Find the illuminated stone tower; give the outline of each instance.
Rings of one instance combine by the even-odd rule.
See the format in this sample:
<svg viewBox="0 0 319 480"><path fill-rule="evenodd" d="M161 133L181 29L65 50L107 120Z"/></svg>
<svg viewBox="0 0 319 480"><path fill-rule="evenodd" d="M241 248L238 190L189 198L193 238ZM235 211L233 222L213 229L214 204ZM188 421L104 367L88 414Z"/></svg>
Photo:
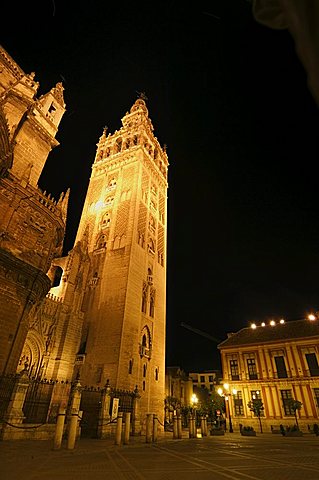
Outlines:
<svg viewBox="0 0 319 480"><path fill-rule="evenodd" d="M89 281L89 289L84 302L85 315L81 349L83 364L81 368L81 384L104 386L108 378L114 388L133 390L137 386L141 397L140 401L141 413L157 413L162 420L165 391L165 340L166 318L166 269L167 175L168 161L166 151L162 149L153 132L153 126L144 100L140 97L122 119L122 127L112 135L104 131L99 141L76 241L80 241L84 235L88 237L88 249L91 259L91 275Z"/></svg>

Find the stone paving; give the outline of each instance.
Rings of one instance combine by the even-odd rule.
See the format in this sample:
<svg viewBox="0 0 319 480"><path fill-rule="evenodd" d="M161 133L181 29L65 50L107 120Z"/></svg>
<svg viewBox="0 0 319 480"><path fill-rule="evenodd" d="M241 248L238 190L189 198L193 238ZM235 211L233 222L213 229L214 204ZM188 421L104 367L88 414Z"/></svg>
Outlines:
<svg viewBox="0 0 319 480"><path fill-rule="evenodd" d="M309 434L300 437L290 438L269 434L260 434L255 437L243 437L237 433L193 439L186 438L174 440L171 433L158 439L156 443L145 443L145 437L131 438L128 445L115 445L113 440L96 440L82 439L78 440L74 450L67 450L64 442L60 450L53 450L51 441L14 441L0 442L0 480L7 480L98 480L102 479L115 480L266 480L319 480L319 437Z"/></svg>

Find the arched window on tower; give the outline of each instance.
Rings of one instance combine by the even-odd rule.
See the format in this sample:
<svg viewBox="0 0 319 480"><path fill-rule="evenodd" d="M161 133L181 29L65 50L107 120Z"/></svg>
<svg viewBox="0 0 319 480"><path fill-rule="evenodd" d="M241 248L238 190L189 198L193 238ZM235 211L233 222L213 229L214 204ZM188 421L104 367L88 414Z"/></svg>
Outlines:
<svg viewBox="0 0 319 480"><path fill-rule="evenodd" d="M162 266L164 266L164 256L162 252L158 252L158 263Z"/></svg>
<svg viewBox="0 0 319 480"><path fill-rule="evenodd" d="M119 138L116 140L115 147L115 153L117 153L121 151L122 147L122 140L123 139Z"/></svg>
<svg viewBox="0 0 319 480"><path fill-rule="evenodd" d="M154 217L151 215L150 214L149 221L149 228L152 233L155 234L156 225Z"/></svg>
<svg viewBox="0 0 319 480"><path fill-rule="evenodd" d="M147 308L147 286L146 282L143 282L142 298L142 302L141 311L146 314Z"/></svg>
<svg viewBox="0 0 319 480"><path fill-rule="evenodd" d="M112 206L112 205L114 201L114 197L109 196L109 198L108 196L105 200L105 206L108 207Z"/></svg>
<svg viewBox="0 0 319 480"><path fill-rule="evenodd" d="M138 232L138 244L143 248L144 248L145 242L144 234L140 232Z"/></svg>
<svg viewBox="0 0 319 480"><path fill-rule="evenodd" d="M107 242L106 235L102 235L98 236L96 244L96 249L101 249L106 248Z"/></svg>
<svg viewBox="0 0 319 480"><path fill-rule="evenodd" d="M150 295L150 302L149 313L150 317L154 318L155 304L155 291L156 290L152 289Z"/></svg>
<svg viewBox="0 0 319 480"><path fill-rule="evenodd" d="M147 284L151 286L152 284L153 286L153 275L152 270L149 266L147 274Z"/></svg>
<svg viewBox="0 0 319 480"><path fill-rule="evenodd" d="M149 359L151 356L151 339L150 332L149 328L145 325L142 331L141 338L141 340L139 348L139 352L141 357L145 357Z"/></svg>
<svg viewBox="0 0 319 480"><path fill-rule="evenodd" d="M153 255L155 254L155 244L153 239L151 238L149 238L148 247L148 252Z"/></svg>
<svg viewBox="0 0 319 480"><path fill-rule="evenodd" d="M108 182L108 190L111 190L115 188L117 184L116 180L117 179L113 178Z"/></svg>
<svg viewBox="0 0 319 480"><path fill-rule="evenodd" d="M132 374L133 368L133 361L131 358L129 361L129 366L128 373L131 374Z"/></svg>
<svg viewBox="0 0 319 480"><path fill-rule="evenodd" d="M143 366L143 378L147 377L146 376L147 370L147 366L145 363Z"/></svg>
<svg viewBox="0 0 319 480"><path fill-rule="evenodd" d="M110 227L111 219L109 213L107 213L103 216L101 224L102 228L108 228Z"/></svg>

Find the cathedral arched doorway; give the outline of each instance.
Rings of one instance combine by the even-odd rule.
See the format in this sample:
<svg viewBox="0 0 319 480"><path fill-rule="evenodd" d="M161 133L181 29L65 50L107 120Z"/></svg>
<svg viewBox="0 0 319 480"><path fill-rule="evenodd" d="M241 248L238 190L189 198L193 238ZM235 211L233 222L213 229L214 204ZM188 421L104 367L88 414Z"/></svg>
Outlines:
<svg viewBox="0 0 319 480"><path fill-rule="evenodd" d="M30 377L41 378L44 365L43 364L43 360L44 346L42 341L36 331L29 331L22 351L17 369L17 374L23 370L27 370Z"/></svg>

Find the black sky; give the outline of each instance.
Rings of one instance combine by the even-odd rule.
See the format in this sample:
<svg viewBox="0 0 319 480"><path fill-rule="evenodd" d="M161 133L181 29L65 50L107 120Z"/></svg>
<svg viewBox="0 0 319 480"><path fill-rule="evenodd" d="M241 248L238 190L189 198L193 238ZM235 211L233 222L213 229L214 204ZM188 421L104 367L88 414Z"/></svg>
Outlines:
<svg viewBox="0 0 319 480"><path fill-rule="evenodd" d="M169 158L167 320L167 365L180 365L188 371L220 367L216 343L181 326L181 321L222 340L232 331L248 326L251 321L261 322L272 317L294 319L319 306L318 292L319 276L319 222L318 181L319 119L318 108L307 87L306 73L296 54L294 42L288 31L275 31L258 24L252 16L250 3L245 0L224 0L201 2L188 6L183 2L137 2L133 4L101 2L64 2L57 0L21 4L14 30L10 21L16 17L15 4L7 6L7 22L2 31L2 45L26 73L35 71L41 95L61 80L64 85L67 111L61 122L57 138L61 144L50 155L39 185L57 197L70 186L71 191L65 253L72 248L89 178L97 141L105 125L113 132L121 127L121 119L137 98L137 92L145 92L148 98L147 104L157 137L162 145L166 143Z"/></svg>

